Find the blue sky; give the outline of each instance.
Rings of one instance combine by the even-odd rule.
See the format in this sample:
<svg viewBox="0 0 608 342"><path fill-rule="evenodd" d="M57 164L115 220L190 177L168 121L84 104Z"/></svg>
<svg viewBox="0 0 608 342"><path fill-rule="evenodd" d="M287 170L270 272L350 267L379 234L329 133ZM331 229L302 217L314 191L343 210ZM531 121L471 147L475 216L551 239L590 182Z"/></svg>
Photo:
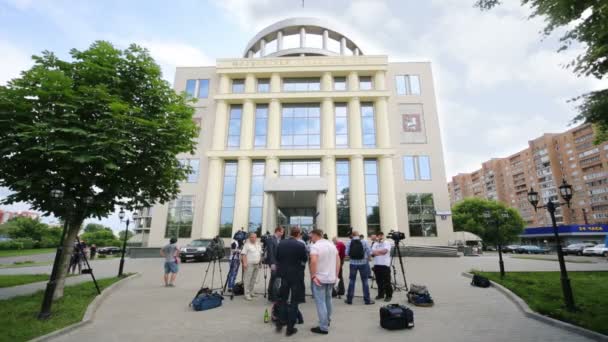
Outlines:
<svg viewBox="0 0 608 342"><path fill-rule="evenodd" d="M213 65L216 58L240 57L247 42L260 29L276 21L292 16L316 16L329 20L346 33L368 54L388 54L392 61L432 61L448 178L459 172L468 172L480 167L481 162L491 157L505 156L524 148L528 141L545 132L557 132L568 128L577 111L567 99L602 86L598 80L576 77L563 67L580 51L580 46L557 54L559 32L545 39L539 33L543 26L542 19L528 20L530 12L515 0L506 0L504 5L490 12L481 12L472 6L474 0L383 1L379 0L305 0L305 8L300 0L120 1L0 0L0 85L31 65L30 56L49 49L66 58L70 48L84 49L95 40L108 40L120 46L136 43L148 48L162 67L166 79L172 82L175 66ZM102 221L118 230L118 221L115 216ZM25 206L11 206L20 210Z"/></svg>

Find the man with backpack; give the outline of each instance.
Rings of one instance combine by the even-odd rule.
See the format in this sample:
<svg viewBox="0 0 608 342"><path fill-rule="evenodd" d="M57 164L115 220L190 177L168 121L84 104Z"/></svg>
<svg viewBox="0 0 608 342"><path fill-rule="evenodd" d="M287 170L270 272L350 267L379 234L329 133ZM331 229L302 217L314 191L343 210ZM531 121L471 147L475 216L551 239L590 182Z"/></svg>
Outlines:
<svg viewBox="0 0 608 342"><path fill-rule="evenodd" d="M364 239L361 239L357 231L352 231L352 239L346 244L346 255L348 255L350 259L349 264L350 264L349 271L349 284L345 303L350 305L354 296L355 285L357 272L358 272L361 278L363 289L364 302L367 306L375 303L370 297L368 282L370 271L369 260L371 252L369 245Z"/></svg>

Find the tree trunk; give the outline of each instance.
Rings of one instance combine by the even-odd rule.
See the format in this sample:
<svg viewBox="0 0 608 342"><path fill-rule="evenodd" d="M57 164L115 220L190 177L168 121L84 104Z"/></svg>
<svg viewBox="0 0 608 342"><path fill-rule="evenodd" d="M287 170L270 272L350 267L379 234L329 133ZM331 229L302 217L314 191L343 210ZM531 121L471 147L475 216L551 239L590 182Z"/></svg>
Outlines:
<svg viewBox="0 0 608 342"><path fill-rule="evenodd" d="M60 266L57 271L56 286L53 298L55 300L62 298L63 296L65 281L66 276L68 272L69 263L72 255L76 238L80 230L82 224L82 220L78 220L78 222L73 222L68 225L68 231L65 238L63 242L63 252L61 256L60 255L61 261Z"/></svg>

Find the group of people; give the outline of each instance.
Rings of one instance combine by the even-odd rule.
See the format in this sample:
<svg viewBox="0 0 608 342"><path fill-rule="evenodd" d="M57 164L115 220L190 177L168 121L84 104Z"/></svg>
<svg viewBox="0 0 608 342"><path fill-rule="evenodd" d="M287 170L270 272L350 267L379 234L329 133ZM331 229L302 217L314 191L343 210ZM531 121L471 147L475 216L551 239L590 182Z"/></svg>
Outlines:
<svg viewBox="0 0 608 342"><path fill-rule="evenodd" d="M391 300L393 292L390 273L391 253L391 244L384 239L383 233L372 235L370 243L356 231L352 231L352 236L346 244L334 237L331 243L321 229L313 229L309 234L308 244L303 238L303 231L298 227L291 227L288 238L284 238L285 229L277 226L273 235L265 236L264 247L259 241L256 233L250 233L244 242L235 241L232 245L235 250L231 255L239 257L243 271L244 300L251 301L256 296L254 289L262 265L266 264L270 269L270 278L267 291L277 315L275 323L277 331L282 331L286 326L286 335L291 336L297 332L296 323L304 323L298 304L305 303L305 267L309 264L310 284L320 324L310 330L315 333L328 334L331 321L332 307L332 294L344 292L344 283L341 270L347 255L349 259L349 280L345 303L352 306L358 273L361 278L364 304L369 305L376 303L370 298L369 283L371 272L370 261L373 260L373 270L378 287L378 294L375 299ZM165 258L165 286L173 286L178 268L178 256L179 250L173 237L168 245L161 249L161 253Z"/></svg>
<svg viewBox="0 0 608 342"><path fill-rule="evenodd" d="M83 239L79 241L75 241L71 256L70 257L68 268L68 273L72 274L76 274L76 269L78 270L78 274L82 274L82 267L86 257L90 260L94 259L97 253L97 248L95 244L94 244L89 247Z"/></svg>

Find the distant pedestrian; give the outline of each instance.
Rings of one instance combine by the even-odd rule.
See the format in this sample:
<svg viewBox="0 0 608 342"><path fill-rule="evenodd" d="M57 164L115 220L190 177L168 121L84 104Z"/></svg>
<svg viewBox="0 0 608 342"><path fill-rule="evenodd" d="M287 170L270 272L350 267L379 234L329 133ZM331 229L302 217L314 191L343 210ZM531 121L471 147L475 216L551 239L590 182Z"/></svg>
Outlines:
<svg viewBox="0 0 608 342"><path fill-rule="evenodd" d="M82 270L83 254L81 250L81 244L77 243L75 243L73 247L72 254L70 258L70 264L69 262L68 272L71 274L75 274L76 270L77 267L78 269L78 274L81 274Z"/></svg>
<svg viewBox="0 0 608 342"><path fill-rule="evenodd" d="M268 291L268 295L269 301L275 301L278 299L274 290L273 292L275 282L277 277L277 264L276 255L278 246L282 239L284 233L284 229L278 225L275 230L274 234L266 240L266 248L265 263L270 267L271 273L267 291Z"/></svg>
<svg viewBox="0 0 608 342"><path fill-rule="evenodd" d="M95 244L92 244L90 248L90 255L91 260L95 259L97 252L97 248Z"/></svg>
<svg viewBox="0 0 608 342"><path fill-rule="evenodd" d="M350 259L349 274L349 284L347 292L347 298L345 301L346 304L352 304L354 294L357 272L359 272L361 279L363 289L364 303L368 305L376 303L370 298L368 280L370 273L369 259L371 251L366 241L360 237L358 231L353 231L351 240L346 244L346 255L348 255Z"/></svg>
<svg viewBox="0 0 608 342"><path fill-rule="evenodd" d="M374 258L374 271L375 277L378 287L378 295L376 296L376 300L383 299L387 302L390 302L392 298L393 290L391 283L390 266L391 258L390 253L391 249L391 245L388 241L384 240L384 235L382 231L377 234L377 239L372 248L372 255Z"/></svg>
<svg viewBox="0 0 608 342"><path fill-rule="evenodd" d="M161 256L165 258L164 267L164 282L166 287L174 287L175 279L177 275L179 268L179 249L176 244L178 239L174 237L170 239L170 243L166 245L162 248L160 252Z"/></svg>
<svg viewBox="0 0 608 342"><path fill-rule="evenodd" d="M249 237L243 246L241 253L241 259L243 270L243 280L245 300L251 301L253 296L255 298L254 288L257 281L259 271L262 258L262 246L257 240L257 233L250 233Z"/></svg>
<svg viewBox="0 0 608 342"><path fill-rule="evenodd" d="M334 237L333 242L338 250L338 254L340 258L340 266L339 270L338 275L339 282L338 283L336 295L342 296L345 292L345 287L343 277L343 266L345 259L346 254L345 253L346 249L346 245L336 237Z"/></svg>
<svg viewBox="0 0 608 342"><path fill-rule="evenodd" d="M316 229L311 232L311 239L313 243L310 248L310 271L312 282L312 289L319 319L319 325L311 329L312 333L324 334L328 334L332 310L332 293L333 287L338 279L338 275L340 264L340 258L336 247L326 239L323 238L323 231Z"/></svg>

